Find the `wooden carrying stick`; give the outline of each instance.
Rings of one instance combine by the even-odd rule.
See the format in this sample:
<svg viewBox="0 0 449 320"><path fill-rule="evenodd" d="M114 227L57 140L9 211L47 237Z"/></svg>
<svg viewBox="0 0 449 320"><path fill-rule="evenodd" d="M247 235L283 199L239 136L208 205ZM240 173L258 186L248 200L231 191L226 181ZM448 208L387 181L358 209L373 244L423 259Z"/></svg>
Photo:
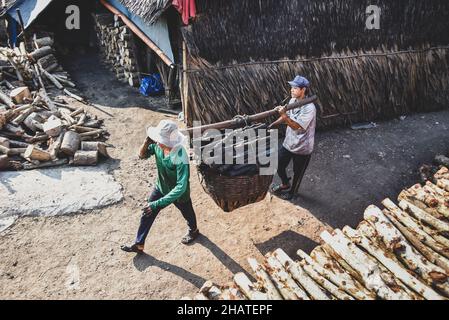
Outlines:
<svg viewBox="0 0 449 320"><path fill-rule="evenodd" d="M202 133L203 132L209 129L216 129L218 130L231 128L240 126L242 121L241 119L235 119L217 123L203 126L199 127L191 128L181 131L190 135L194 132L198 131ZM244 120L250 123L260 121L270 117L274 116L279 113L275 109L267 111L261 113L249 116ZM286 107L286 111L292 110L317 101L318 97L315 95L310 97L288 105Z"/></svg>

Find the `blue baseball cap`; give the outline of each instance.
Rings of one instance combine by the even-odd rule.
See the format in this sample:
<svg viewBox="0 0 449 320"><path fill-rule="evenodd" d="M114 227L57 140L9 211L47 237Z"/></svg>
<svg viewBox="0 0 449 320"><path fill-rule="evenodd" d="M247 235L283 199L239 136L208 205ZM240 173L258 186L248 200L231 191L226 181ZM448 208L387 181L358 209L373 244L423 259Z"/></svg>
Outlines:
<svg viewBox="0 0 449 320"><path fill-rule="evenodd" d="M303 88L307 87L308 88L310 84L309 80L308 80L304 77L300 76L296 76L294 80L288 82L292 87Z"/></svg>

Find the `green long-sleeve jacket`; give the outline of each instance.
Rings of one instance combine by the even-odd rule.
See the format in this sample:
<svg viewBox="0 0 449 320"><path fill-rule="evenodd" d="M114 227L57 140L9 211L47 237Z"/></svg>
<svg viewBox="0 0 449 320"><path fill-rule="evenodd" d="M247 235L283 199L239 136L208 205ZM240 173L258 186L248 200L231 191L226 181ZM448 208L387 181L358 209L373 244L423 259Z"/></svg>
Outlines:
<svg viewBox="0 0 449 320"><path fill-rule="evenodd" d="M179 147L175 149L167 156L165 156L163 150L155 144L148 146L147 159L154 155L158 171L157 187L164 197L156 201L149 203L152 210L159 210L164 208L175 202L186 202L190 200L190 185L189 181L190 177L190 168L188 155L184 147Z"/></svg>

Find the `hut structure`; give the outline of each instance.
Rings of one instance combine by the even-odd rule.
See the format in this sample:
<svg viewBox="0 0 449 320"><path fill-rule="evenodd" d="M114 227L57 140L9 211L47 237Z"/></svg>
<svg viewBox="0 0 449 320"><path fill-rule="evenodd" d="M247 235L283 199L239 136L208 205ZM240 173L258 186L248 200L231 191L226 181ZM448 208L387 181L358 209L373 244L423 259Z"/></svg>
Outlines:
<svg viewBox="0 0 449 320"><path fill-rule="evenodd" d="M196 120L206 124L232 119L237 114L252 114L267 110L283 102L289 95L288 81L296 74L302 74L311 79L313 91L320 99L319 127L327 127L388 118L415 112L431 111L449 107L449 21L447 17L449 2L441 0L418 1L414 0L265 0L261 1L245 0L197 0L197 17L190 25L181 27L187 54L183 72L184 78L184 106L188 125ZM367 29L367 21L372 13L367 10L372 4L380 8L380 29Z"/></svg>

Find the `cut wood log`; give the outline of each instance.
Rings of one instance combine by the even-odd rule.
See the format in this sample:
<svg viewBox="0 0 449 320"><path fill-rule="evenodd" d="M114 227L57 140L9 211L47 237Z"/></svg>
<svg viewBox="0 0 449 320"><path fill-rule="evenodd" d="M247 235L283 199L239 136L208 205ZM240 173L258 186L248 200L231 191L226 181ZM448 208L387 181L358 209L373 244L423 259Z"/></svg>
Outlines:
<svg viewBox="0 0 449 320"><path fill-rule="evenodd" d="M39 94L42 99L42 100L47 106L50 110L51 111L57 114L59 111L55 104L53 102L48 96L45 90L43 89L42 88L39 92Z"/></svg>
<svg viewBox="0 0 449 320"><path fill-rule="evenodd" d="M412 247L404 237L392 224L385 216L380 209L374 206L370 206L365 212L364 216L366 221L371 223L387 247L398 256L405 265L421 277L428 284L436 287L443 292L445 296L449 296L449 286L448 277L444 270L428 261Z"/></svg>
<svg viewBox="0 0 449 320"><path fill-rule="evenodd" d="M200 289L199 292L203 294L209 298L207 299L214 300L219 300L220 297L222 293L222 291L210 281L206 281Z"/></svg>
<svg viewBox="0 0 449 320"><path fill-rule="evenodd" d="M25 131L21 128L10 123L6 123L8 124L4 125L4 130L5 130L13 134L18 137L22 137L25 135Z"/></svg>
<svg viewBox="0 0 449 320"><path fill-rule="evenodd" d="M10 140L6 138L2 137L0 137L0 146L2 146L6 148L10 148Z"/></svg>
<svg viewBox="0 0 449 320"><path fill-rule="evenodd" d="M329 292L335 297L340 300L354 300L354 298L346 293L324 277L320 274L303 260L300 263L301 266L310 277L316 282Z"/></svg>
<svg viewBox="0 0 449 320"><path fill-rule="evenodd" d="M10 97L12 101L16 104L21 104L26 100L32 99L31 98L31 93L28 87L24 86L23 87L19 87L14 89L10 92Z"/></svg>
<svg viewBox="0 0 449 320"><path fill-rule="evenodd" d="M94 136L102 134L106 131L102 129L98 129L100 130L89 131L91 132L85 132L80 134L80 137L85 138Z"/></svg>
<svg viewBox="0 0 449 320"><path fill-rule="evenodd" d="M96 151L86 151L78 150L74 155L73 165L86 166L93 166L97 164L98 162L98 152Z"/></svg>
<svg viewBox="0 0 449 320"><path fill-rule="evenodd" d="M7 107L12 108L16 107L15 106L15 105L9 96L6 94L0 89L0 101L4 103Z"/></svg>
<svg viewBox="0 0 449 320"><path fill-rule="evenodd" d="M82 142L81 143L81 150L86 151L97 151L102 155L105 157L109 158L109 155L107 151L107 146L106 144L102 142L84 141Z"/></svg>
<svg viewBox="0 0 449 320"><path fill-rule="evenodd" d="M431 234L426 233L421 225L405 212L403 211L397 206L389 199L385 199L382 203L388 210L383 213L396 225L392 219L393 218L402 224L407 228L407 232L413 234L416 239L447 258L449 258L449 247L439 243L433 238ZM405 234L400 230L405 236Z"/></svg>
<svg viewBox="0 0 449 320"><path fill-rule="evenodd" d="M321 238L328 244L353 268L363 277L366 286L370 289L374 290L379 297L386 300L409 300L410 296L400 290L398 286L390 287L384 280L381 269L375 261L359 249L339 233L337 233L333 236L328 232L326 231L321 234Z"/></svg>
<svg viewBox="0 0 449 320"><path fill-rule="evenodd" d="M35 50L29 54L29 57L36 61L43 57L53 53L53 49L49 46L45 46Z"/></svg>
<svg viewBox="0 0 449 320"><path fill-rule="evenodd" d="M56 78L43 68L41 67L39 67L42 74L54 85L59 89L62 90L64 87Z"/></svg>
<svg viewBox="0 0 449 320"><path fill-rule="evenodd" d="M67 131L64 135L60 150L65 154L73 157L80 147L80 142L81 142L79 134L75 132L71 131Z"/></svg>
<svg viewBox="0 0 449 320"><path fill-rule="evenodd" d="M277 249L273 254L274 256L289 273L290 273L294 280L300 284L314 300L330 300L326 294L321 288L302 268L299 264L295 262L281 249Z"/></svg>
<svg viewBox="0 0 449 320"><path fill-rule="evenodd" d="M46 47L52 47L54 43L53 39L50 37L45 37L43 38L36 39L35 38L34 43L36 47L37 48Z"/></svg>
<svg viewBox="0 0 449 320"><path fill-rule="evenodd" d="M62 120L57 117L52 115L43 125L43 130L48 136L53 137L59 136L61 132L62 128Z"/></svg>
<svg viewBox="0 0 449 320"><path fill-rule="evenodd" d="M410 230L403 226L396 218L392 216L393 217L388 217L392 223L402 234L427 260L436 265L442 268L449 275L449 260L425 245L425 243ZM384 210L383 213L387 216L389 210Z"/></svg>
<svg viewBox="0 0 449 320"><path fill-rule="evenodd" d="M73 93L66 89L64 89L64 93L78 101L83 102L84 100L83 98L77 95L73 94Z"/></svg>
<svg viewBox="0 0 449 320"><path fill-rule="evenodd" d="M440 201L439 200L440 197L428 192L423 188L419 185L415 185L415 186L401 193L400 198L404 198L404 200L415 199L425 204L425 206L421 206L421 210L422 209L428 212L438 218L442 215L447 218L449 218L449 207L447 207L444 199Z"/></svg>
<svg viewBox="0 0 449 320"><path fill-rule="evenodd" d="M23 169L26 170L32 170L41 168L45 168L59 166L64 165L68 163L68 159L58 159L60 160L50 161L49 161L37 164L27 163L23 164Z"/></svg>
<svg viewBox="0 0 449 320"><path fill-rule="evenodd" d="M385 251L380 248L377 242L371 240L364 235L370 235L373 239L375 236L375 230L367 223L362 222L359 226L357 231L356 231L346 226L343 231L352 241L363 247L366 251L380 262L388 269L399 279L406 285L428 300L445 300L445 298L423 283L417 278L415 277L399 263L394 259L390 258Z"/></svg>
<svg viewBox="0 0 449 320"><path fill-rule="evenodd" d="M23 124L29 129L34 132L36 132L43 129L42 124L45 120L42 116L35 112L32 112L31 114L26 117L23 121Z"/></svg>
<svg viewBox="0 0 449 320"><path fill-rule="evenodd" d="M13 124L17 126L21 124L29 115L38 110L37 109L37 108L31 105L27 105L27 109L23 111L13 120L12 121Z"/></svg>
<svg viewBox="0 0 449 320"><path fill-rule="evenodd" d="M430 225L440 232L449 232L449 224L443 221L438 219L431 215L427 212L415 206L409 202L404 200L403 200L401 201L400 201L399 205L403 210L408 212L412 215L422 223L426 223Z"/></svg>
<svg viewBox="0 0 449 320"><path fill-rule="evenodd" d="M347 273L335 273L329 269L322 266L303 251L298 249L297 253L309 266L323 277L331 282L337 286L339 290L346 293L359 300L373 300L376 296L372 296L367 290L360 290L359 287L355 285L355 280L350 277ZM321 280L318 284L322 285ZM317 277L314 277L315 282ZM308 274L312 276L309 271ZM328 289L326 286L325 288L327 291ZM331 293L335 295L332 291Z"/></svg>
<svg viewBox="0 0 449 320"><path fill-rule="evenodd" d="M248 257L248 261L250 266L254 272L255 272L258 279L266 290L268 295L269 300L282 300L282 296L281 295L278 291L276 287L273 283L265 269L254 259Z"/></svg>
<svg viewBox="0 0 449 320"><path fill-rule="evenodd" d="M52 160L56 160L60 151L61 145L64 137L65 131L62 131L57 138L53 140L49 147L48 152L50 153Z"/></svg>
<svg viewBox="0 0 449 320"><path fill-rule="evenodd" d="M42 161L43 162L51 160L51 155L47 152L40 149L33 145L29 145L26 150L24 154L24 157L27 159Z"/></svg>
<svg viewBox="0 0 449 320"><path fill-rule="evenodd" d="M235 283L245 295L249 300L268 300L268 295L258 290L257 290L256 286L252 283L244 273L238 273L234 275L234 281Z"/></svg>
<svg viewBox="0 0 449 320"><path fill-rule="evenodd" d="M266 255L266 260L267 264L266 268L268 273L279 291L285 300L310 300L310 299L304 290L298 286L298 285L288 273L277 259L270 253Z"/></svg>

